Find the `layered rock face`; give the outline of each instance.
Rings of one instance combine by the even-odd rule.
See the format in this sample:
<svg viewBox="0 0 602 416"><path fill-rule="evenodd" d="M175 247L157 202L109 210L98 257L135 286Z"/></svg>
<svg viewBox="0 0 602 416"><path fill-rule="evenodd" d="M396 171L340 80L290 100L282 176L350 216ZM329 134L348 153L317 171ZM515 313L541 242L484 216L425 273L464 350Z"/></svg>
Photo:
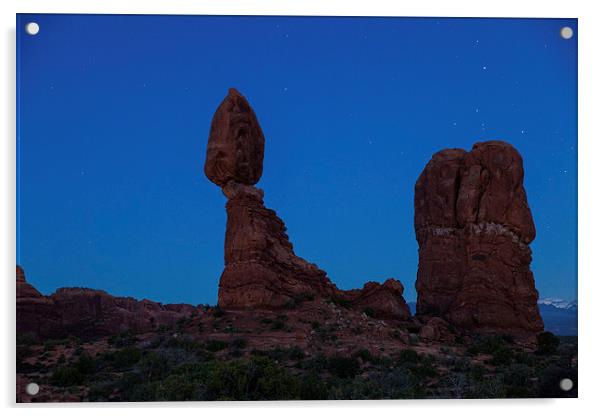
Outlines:
<svg viewBox="0 0 602 416"><path fill-rule="evenodd" d="M402 295L404 286L392 279L384 284L370 283L361 290L351 291L340 291L328 278L326 273L315 265L295 255L284 224L274 211L265 207L263 201L263 191L253 186L259 180L262 173L264 137L256 116L245 98L236 89L230 89L228 94L218 108L212 121L204 170L207 177L221 188L228 200L226 205L227 219L225 246L225 267L220 279L218 301L220 307L229 309L242 308L281 308L305 299L318 298L341 298L358 308L371 305L377 315L404 319L409 317L409 311Z"/></svg>
<svg viewBox="0 0 602 416"><path fill-rule="evenodd" d="M486 331L516 333L534 333L544 330L537 306L538 295L530 269L531 255L529 244L535 237L535 228L523 185L523 165L521 156L510 144L499 141L476 143L470 152L459 149L448 149L435 153L420 176L415 187L415 229L419 247L419 264L416 284L417 294L417 315L424 317L440 317L461 328Z"/></svg>
<svg viewBox="0 0 602 416"><path fill-rule="evenodd" d="M17 265L17 334L29 333L42 338L60 338L73 335L83 339L116 334L128 330L139 332L155 329L162 325L172 325L182 318L186 318L199 312L197 307L184 304L171 304L165 305L147 300L138 301L130 297L114 297L103 291L83 288L61 288L49 296L44 296L26 281L23 269Z"/></svg>
<svg viewBox="0 0 602 416"><path fill-rule="evenodd" d="M220 280L218 299L218 304L225 308L264 307L282 307L311 296L332 296L336 289L326 276L324 271L294 254L293 247L288 238L285 225L273 210L267 209L263 203L263 191L252 186L231 182L222 189L228 200L226 205L227 213L227 223L225 247L225 267Z"/></svg>

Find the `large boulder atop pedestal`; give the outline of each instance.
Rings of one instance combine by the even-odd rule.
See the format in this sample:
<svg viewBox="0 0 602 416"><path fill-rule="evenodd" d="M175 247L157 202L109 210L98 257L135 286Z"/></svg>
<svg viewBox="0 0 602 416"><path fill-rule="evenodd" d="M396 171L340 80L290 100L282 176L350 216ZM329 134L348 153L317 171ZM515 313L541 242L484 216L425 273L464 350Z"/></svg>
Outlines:
<svg viewBox="0 0 602 416"><path fill-rule="evenodd" d="M264 148L264 136L255 114L248 102L236 89L231 88L228 94L216 111L212 120L206 154L204 170L207 177L218 186L223 187L231 180L246 185L253 185L257 183L262 175Z"/></svg>

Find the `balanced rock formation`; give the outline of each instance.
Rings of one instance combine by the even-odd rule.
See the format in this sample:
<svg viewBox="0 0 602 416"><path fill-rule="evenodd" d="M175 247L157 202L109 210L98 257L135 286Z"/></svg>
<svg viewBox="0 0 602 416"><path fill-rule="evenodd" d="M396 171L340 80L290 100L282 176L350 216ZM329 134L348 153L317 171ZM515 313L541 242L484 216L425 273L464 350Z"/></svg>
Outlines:
<svg viewBox="0 0 602 416"><path fill-rule="evenodd" d="M538 294L530 268L531 254L529 244L535 237L535 228L523 185L523 164L521 156L510 144L499 141L476 143L470 152L459 149L446 149L435 154L422 172L415 186L415 229L419 247L419 264L416 285L417 295L417 315L425 319L439 317L458 327L486 332L515 333L535 333L543 330L543 323L537 307Z"/></svg>
<svg viewBox="0 0 602 416"><path fill-rule="evenodd" d="M49 296L44 296L27 282L22 268L17 265L17 299L16 303L17 333L22 334L28 333L41 338L61 338L73 335L84 339L117 334L128 330L136 332L147 331L165 325L173 325L180 319L189 317L198 313L199 308L185 304L163 304L146 300L139 301L130 297L115 297L103 291L84 288L61 288Z"/></svg>
<svg viewBox="0 0 602 416"><path fill-rule="evenodd" d="M361 290L341 291L332 283L323 270L296 255L286 233L286 226L274 211L265 207L263 201L263 191L253 186L259 180L262 173L264 137L256 116L246 99L236 89L230 89L227 96L219 106L212 120L204 171L207 177L221 188L228 200L226 205L227 219L225 246L225 267L220 279L218 298L219 306L226 309L259 308L280 308L294 304L302 300L317 298L345 300L354 307L359 308L371 306L378 315L400 319L409 318L409 310L402 296L403 288L400 282L391 279L384 284L370 283Z"/></svg>

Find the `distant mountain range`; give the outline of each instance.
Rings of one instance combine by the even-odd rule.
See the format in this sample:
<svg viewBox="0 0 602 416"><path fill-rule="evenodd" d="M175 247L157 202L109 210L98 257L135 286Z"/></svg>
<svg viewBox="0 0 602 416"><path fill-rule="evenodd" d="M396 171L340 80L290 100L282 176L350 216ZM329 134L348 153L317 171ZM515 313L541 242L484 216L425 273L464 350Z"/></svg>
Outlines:
<svg viewBox="0 0 602 416"><path fill-rule="evenodd" d="M544 322L545 330L549 331L560 336L577 336L577 324L578 304L576 300L571 301L555 298L545 298L538 301L540 313ZM416 312L416 302L407 302L413 316Z"/></svg>
<svg viewBox="0 0 602 416"><path fill-rule="evenodd" d="M542 318L544 321L545 329L557 335L573 336L577 336L577 324L578 306L577 301L569 301L553 298L539 299L538 304Z"/></svg>

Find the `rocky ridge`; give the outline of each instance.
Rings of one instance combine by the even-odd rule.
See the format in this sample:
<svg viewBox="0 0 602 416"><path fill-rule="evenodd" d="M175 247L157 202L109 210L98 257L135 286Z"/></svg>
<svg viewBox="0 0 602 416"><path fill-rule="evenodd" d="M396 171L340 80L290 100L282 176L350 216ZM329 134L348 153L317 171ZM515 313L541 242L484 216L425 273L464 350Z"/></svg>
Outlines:
<svg viewBox="0 0 602 416"><path fill-rule="evenodd" d="M117 334L126 331L142 332L156 330L162 326L171 326L181 319L196 315L200 308L191 305L183 304L163 304L144 299L140 301L130 297L115 297L101 290L82 288L60 288L47 297L43 295L27 282L22 268L17 265L17 295L16 299L17 333L22 334L30 333L40 338L59 338L74 336L85 339Z"/></svg>

